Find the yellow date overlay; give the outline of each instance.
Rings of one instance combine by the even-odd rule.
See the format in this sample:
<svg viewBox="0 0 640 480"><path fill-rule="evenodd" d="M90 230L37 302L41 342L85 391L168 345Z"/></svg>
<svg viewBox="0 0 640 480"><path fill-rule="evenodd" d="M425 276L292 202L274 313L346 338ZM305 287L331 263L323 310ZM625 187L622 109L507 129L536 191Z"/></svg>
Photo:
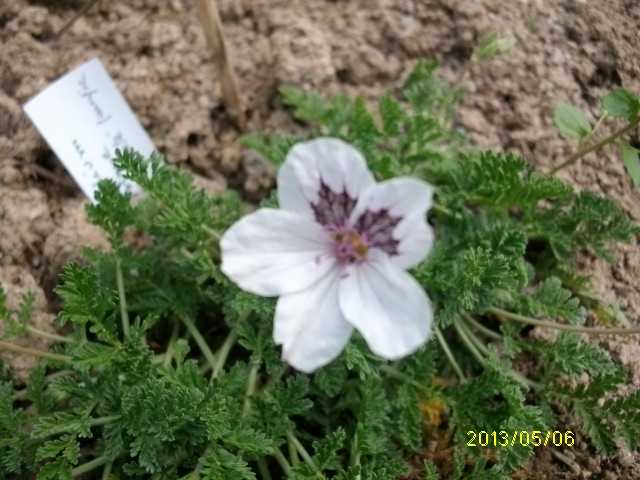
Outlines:
<svg viewBox="0 0 640 480"><path fill-rule="evenodd" d="M467 431L467 446L472 447L510 447L521 446L525 447L529 446L538 447L554 446L558 447L562 446L573 447L575 443L574 433L570 431L515 431L511 432L502 430L500 431Z"/></svg>

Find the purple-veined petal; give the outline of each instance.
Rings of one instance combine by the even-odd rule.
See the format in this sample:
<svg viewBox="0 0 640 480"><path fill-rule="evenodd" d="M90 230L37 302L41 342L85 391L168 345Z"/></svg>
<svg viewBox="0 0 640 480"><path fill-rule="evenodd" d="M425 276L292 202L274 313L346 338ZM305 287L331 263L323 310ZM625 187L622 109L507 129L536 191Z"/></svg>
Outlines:
<svg viewBox="0 0 640 480"><path fill-rule="evenodd" d="M363 190L375 184L374 177L368 169L364 158L354 147L339 139L322 137L309 141L300 143L292 147L278 173L278 196L279 204L282 209L307 215L314 219L315 217L311 204L318 204L318 195L321 185L321 181L336 194L346 191L351 198L356 199Z"/></svg>
<svg viewBox="0 0 640 480"><path fill-rule="evenodd" d="M335 259L329 252L331 240L328 233L320 225L308 218L298 214L281 210L264 208L242 218L227 230L220 241L222 261L221 270L245 291L264 296L272 296L304 290L322 278L335 265Z"/></svg>
<svg viewBox="0 0 640 480"><path fill-rule="evenodd" d="M393 264L403 269L408 269L420 263L432 248L434 236L432 229L426 221L426 212L432 206L433 189L428 183L414 178L395 178L375 185L369 188L361 194L355 207L351 214L351 223L356 225L359 219L368 212L372 213L384 211L388 212L387 219L392 218L400 221L392 229L392 236L397 242L393 249L397 252L389 256ZM376 225L368 228L375 232Z"/></svg>
<svg viewBox="0 0 640 480"><path fill-rule="evenodd" d="M430 301L425 292L415 279L405 271L392 264L388 256L381 252L362 264L352 266L346 269L342 277L339 291L340 307L347 320L360 332L373 352L386 359L397 359L412 353L427 341L431 333L433 312Z"/></svg>
<svg viewBox="0 0 640 480"><path fill-rule="evenodd" d="M338 292L340 270L337 266L314 285L303 291L282 295L277 302L274 324L274 343L283 345L283 360L298 370L309 373L329 363L339 355L350 338L353 328L345 319L340 310Z"/></svg>

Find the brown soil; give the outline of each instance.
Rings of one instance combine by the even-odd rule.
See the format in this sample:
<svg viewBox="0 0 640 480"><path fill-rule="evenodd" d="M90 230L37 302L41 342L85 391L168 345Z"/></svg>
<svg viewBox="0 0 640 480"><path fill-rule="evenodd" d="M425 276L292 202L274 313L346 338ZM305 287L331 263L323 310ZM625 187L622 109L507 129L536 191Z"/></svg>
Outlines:
<svg viewBox="0 0 640 480"><path fill-rule="evenodd" d="M277 98L277 88L284 83L331 92L341 91L374 100L384 90L397 85L419 57L438 58L447 77L463 85L467 93L457 118L476 143L484 147L516 151L544 170L562 161L574 147L561 138L551 123L552 108L561 101L571 102L595 117L599 96L621 85L640 93L639 35L640 5L636 0L589 1L585 0L220 0L221 12L249 117L249 130L299 130ZM39 312L49 319L52 306L44 301L62 265L86 245L105 246L104 237L83 219L81 193L22 113L20 106L54 79L88 58L100 57L167 161L186 167L208 179L209 188L237 187L250 199L260 198L273 184L273 168L238 145L239 133L226 113L192 0L102 2L57 40L51 37L74 15L81 0L16 0L0 4L0 281L16 295L22 287L37 291ZM617 303L630 322L640 322L640 249L635 245L617 248L617 261L612 264L584 257L582 271L592 277L595 294ZM578 186L607 194L621 203L633 219L640 220L640 193L634 189L614 151L596 153L558 175ZM638 478L639 455L621 455L614 463L591 457L590 450L571 450L582 473L578 474L542 451L524 478ZM518 42L510 54L482 65L469 61L480 35L490 30L513 34ZM634 371L635 385L640 385L639 348L636 341L611 340L605 344Z"/></svg>

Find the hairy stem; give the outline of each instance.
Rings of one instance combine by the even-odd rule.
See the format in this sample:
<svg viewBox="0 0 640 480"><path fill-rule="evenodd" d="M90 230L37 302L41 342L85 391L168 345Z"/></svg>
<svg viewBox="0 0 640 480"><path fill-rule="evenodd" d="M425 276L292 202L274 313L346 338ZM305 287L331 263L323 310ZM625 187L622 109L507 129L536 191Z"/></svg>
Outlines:
<svg viewBox="0 0 640 480"><path fill-rule="evenodd" d="M164 357L163 361L163 365L166 369L170 366L173 356L175 343L179 332L179 322L174 322L171 336Z"/></svg>
<svg viewBox="0 0 640 480"><path fill-rule="evenodd" d="M461 382L465 382L466 378L461 367L460 366L457 361L444 337L438 327L434 327L434 332L436 337L448 360L458 377Z"/></svg>
<svg viewBox="0 0 640 480"><path fill-rule="evenodd" d="M638 118L610 135L590 146L580 149L570 156L568 159L558 166L549 171L549 175L553 175L562 169L573 164L586 155L601 148L606 145L611 143L637 126L640 121L640 116Z"/></svg>
<svg viewBox="0 0 640 480"><path fill-rule="evenodd" d="M350 455L350 465L353 466L360 465L360 452L358 446L358 434L356 429L353 436L351 444Z"/></svg>
<svg viewBox="0 0 640 480"><path fill-rule="evenodd" d="M216 359L208 344L192 320L186 316L182 316L181 319L184 324L203 354L209 365L213 369L215 369L216 363Z"/></svg>
<svg viewBox="0 0 640 480"><path fill-rule="evenodd" d="M401 371L390 365L383 365L379 368L388 375L402 381L415 387L420 390L430 393L430 390L426 386L421 384L403 373Z"/></svg>
<svg viewBox="0 0 640 480"><path fill-rule="evenodd" d="M584 333L596 335L619 335L640 334L640 327L628 328L606 328L588 327L564 324L556 322L537 319L514 313L506 311L496 307L492 307L487 310L500 319L507 319L526 324L580 333Z"/></svg>
<svg viewBox="0 0 640 480"><path fill-rule="evenodd" d="M88 424L92 427L105 425L114 422L122 417L119 415L114 415L112 416L108 416L88 419ZM46 435L47 437L55 435L66 432L74 428L73 425L61 425L61 426L48 430Z"/></svg>
<svg viewBox="0 0 640 480"><path fill-rule="evenodd" d="M460 324L460 320L456 319L453 324L459 336L467 348L472 354L479 363L483 366L485 365L486 361L485 359L472 341L467 335L463 329Z"/></svg>
<svg viewBox="0 0 640 480"><path fill-rule="evenodd" d="M509 373L511 377L522 385L526 388L530 388L535 390L539 390L542 388L542 384L539 383L528 378L517 371L509 368Z"/></svg>
<svg viewBox="0 0 640 480"><path fill-rule="evenodd" d="M289 453L289 457L291 461L291 464L295 466L299 464L299 459L297 449L296 449L292 439L292 435L290 431L287 434L287 444Z"/></svg>
<svg viewBox="0 0 640 480"><path fill-rule="evenodd" d="M257 461L258 469L263 480L271 480L272 478L265 460L265 459L261 457L257 459Z"/></svg>
<svg viewBox="0 0 640 480"><path fill-rule="evenodd" d="M291 467L285 456L282 453L279 448L277 448L274 453L274 457L281 467L287 477L290 475L290 471Z"/></svg>
<svg viewBox="0 0 640 480"><path fill-rule="evenodd" d="M474 329L488 337L497 340L502 340L502 335L490 329L483 325L470 315L463 315L468 324Z"/></svg>
<svg viewBox="0 0 640 480"><path fill-rule="evenodd" d="M224 342L217 353L217 358L212 373L211 380L215 379L220 373L223 369L230 351L234 344L237 339L237 335L235 331L231 330Z"/></svg>
<svg viewBox="0 0 640 480"><path fill-rule="evenodd" d="M89 425L92 426L99 426L108 424L120 419L122 415L111 415L113 416L109 416L99 417L94 419L90 419L89 421Z"/></svg>
<svg viewBox="0 0 640 480"><path fill-rule="evenodd" d="M24 347L0 340L0 349L4 349L18 353L22 353L52 360L65 363L70 363L72 358L65 355L52 353L31 348L27 347Z"/></svg>
<svg viewBox="0 0 640 480"><path fill-rule="evenodd" d="M325 477L315 463L305 448L292 431L288 434L294 446L298 451L305 462L316 474L319 479L325 479Z"/></svg>
<svg viewBox="0 0 640 480"><path fill-rule="evenodd" d="M123 332L124 336L128 338L130 325L128 312L125 291L122 269L121 259L118 257L116 260L116 275L120 309Z"/></svg>
<svg viewBox="0 0 640 480"><path fill-rule="evenodd" d="M459 328L458 332L463 340L478 360L478 354L482 359L481 363L485 365L486 361L482 354L489 355L490 351L487 347L469 328L464 322L454 324ZM526 388L540 389L541 385L540 384L527 378L515 370L507 367L507 373L516 381ZM475 349L475 354L473 349Z"/></svg>
<svg viewBox="0 0 640 480"><path fill-rule="evenodd" d="M254 394L255 394L258 376L258 372L260 367L261 361L260 359L254 359L252 363L243 405L242 414L244 416L248 414L250 410L251 404L251 400Z"/></svg>
<svg viewBox="0 0 640 480"><path fill-rule="evenodd" d="M102 480L109 480L113 464L114 463L110 462L106 464L104 470L103 468Z"/></svg>
<svg viewBox="0 0 640 480"><path fill-rule="evenodd" d="M206 225L202 225L202 229L215 239L217 241L219 241L221 238L221 234L217 231L211 228Z"/></svg>
<svg viewBox="0 0 640 480"><path fill-rule="evenodd" d="M30 333L37 336L51 340L55 342L66 343L74 343L74 340L68 337L63 336L53 333L44 331L31 326L26 326L26 330Z"/></svg>
<svg viewBox="0 0 640 480"><path fill-rule="evenodd" d="M84 464L80 465L72 470L72 477L77 477L93 470L108 463L108 460L106 456L102 456L95 459Z"/></svg>
<svg viewBox="0 0 640 480"><path fill-rule="evenodd" d="M475 346L484 357L490 354L490 352L487 346L471 331L466 322L460 321L458 325L459 327Z"/></svg>
<svg viewBox="0 0 640 480"><path fill-rule="evenodd" d="M431 208L432 210L440 213L446 216L451 217L455 216L454 212L453 212L449 209L437 203L434 203Z"/></svg>

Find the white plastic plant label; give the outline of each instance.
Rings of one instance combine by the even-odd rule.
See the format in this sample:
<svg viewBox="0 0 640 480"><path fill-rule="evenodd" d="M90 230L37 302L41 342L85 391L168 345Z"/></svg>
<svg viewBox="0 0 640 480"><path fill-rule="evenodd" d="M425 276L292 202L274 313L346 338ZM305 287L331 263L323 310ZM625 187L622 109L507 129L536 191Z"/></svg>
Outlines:
<svg viewBox="0 0 640 480"><path fill-rule="evenodd" d="M92 59L66 74L30 100L24 106L25 112L86 195L93 200L97 184L101 179L112 179L120 185L122 191L137 193L141 190L137 185L122 178L112 163L116 148L132 147L146 157L154 151L154 145L101 63L98 59Z"/></svg>

